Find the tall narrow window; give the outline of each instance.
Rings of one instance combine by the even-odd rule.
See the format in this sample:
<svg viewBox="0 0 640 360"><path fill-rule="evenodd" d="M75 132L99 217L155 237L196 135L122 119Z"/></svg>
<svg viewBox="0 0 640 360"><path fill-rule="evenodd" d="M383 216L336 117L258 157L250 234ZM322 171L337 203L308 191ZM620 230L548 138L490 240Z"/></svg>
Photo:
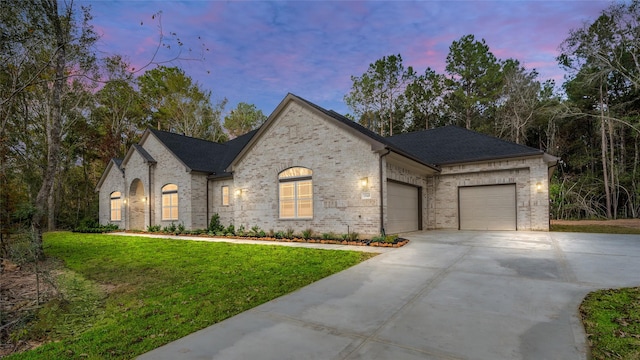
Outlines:
<svg viewBox="0 0 640 360"><path fill-rule="evenodd" d="M162 189L162 220L178 220L178 186L174 184L166 184Z"/></svg>
<svg viewBox="0 0 640 360"><path fill-rule="evenodd" d="M222 186L222 205L224 206L228 206L229 204L229 186Z"/></svg>
<svg viewBox="0 0 640 360"><path fill-rule="evenodd" d="M282 171L279 175L279 206L281 219L309 219L313 217L313 195L312 170L301 167L294 167Z"/></svg>
<svg viewBox="0 0 640 360"><path fill-rule="evenodd" d="M116 191L116 192L111 193L110 198L110 220L113 221L121 221L122 217L122 202L121 193Z"/></svg>

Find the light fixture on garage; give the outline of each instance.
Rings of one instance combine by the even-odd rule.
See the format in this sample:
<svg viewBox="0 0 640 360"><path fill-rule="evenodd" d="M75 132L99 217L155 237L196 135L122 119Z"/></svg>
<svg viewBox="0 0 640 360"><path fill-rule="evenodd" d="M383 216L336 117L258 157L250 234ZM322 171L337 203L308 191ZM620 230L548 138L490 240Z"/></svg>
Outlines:
<svg viewBox="0 0 640 360"><path fill-rule="evenodd" d="M236 189L235 191L235 195L238 196L242 195L242 189Z"/></svg>
<svg viewBox="0 0 640 360"><path fill-rule="evenodd" d="M542 189L542 185L541 182L537 182L536 184L536 188L539 193Z"/></svg>
<svg viewBox="0 0 640 360"><path fill-rule="evenodd" d="M362 188L367 188L368 186L368 177L364 177L360 179L360 184Z"/></svg>

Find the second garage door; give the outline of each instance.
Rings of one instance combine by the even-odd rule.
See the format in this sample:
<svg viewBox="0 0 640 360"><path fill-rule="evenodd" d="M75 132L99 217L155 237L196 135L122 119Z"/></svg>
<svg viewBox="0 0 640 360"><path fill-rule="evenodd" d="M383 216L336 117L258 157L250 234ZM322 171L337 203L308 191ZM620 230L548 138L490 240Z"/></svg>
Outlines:
<svg viewBox="0 0 640 360"><path fill-rule="evenodd" d="M419 190L417 187L389 181L387 184L388 211L387 216L388 222L386 232L391 234L405 232L415 231L420 229L419 194Z"/></svg>
<svg viewBox="0 0 640 360"><path fill-rule="evenodd" d="M515 184L510 184L506 185L479 186L471 187L459 187L459 225L461 230L517 230L516 209L516 189Z"/></svg>

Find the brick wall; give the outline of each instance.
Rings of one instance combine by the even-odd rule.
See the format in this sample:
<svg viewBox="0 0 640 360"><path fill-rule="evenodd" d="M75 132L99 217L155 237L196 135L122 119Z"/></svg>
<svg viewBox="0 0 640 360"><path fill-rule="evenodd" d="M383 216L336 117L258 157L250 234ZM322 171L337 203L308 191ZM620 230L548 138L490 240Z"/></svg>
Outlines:
<svg viewBox="0 0 640 360"><path fill-rule="evenodd" d="M271 229L277 231L291 228L298 232L311 227L316 233L332 232L340 234L354 231L367 237L379 233L379 198L377 194L380 188L378 166L379 155L372 151L370 143L298 103L290 102L237 165L234 175L234 187L242 189L242 195L234 198L234 222L236 227L243 225L247 228L256 225L267 231ZM278 174L285 169L297 166L309 168L313 171L313 220L279 220ZM368 177L369 189L362 189L359 183L362 177Z"/></svg>
<svg viewBox="0 0 640 360"><path fill-rule="evenodd" d="M495 161L489 162L443 166L440 174L430 179L428 187L436 189L434 191L428 190L429 196L434 201L427 206L429 216L427 229L458 229L458 188L462 186L489 185L516 183L517 230L549 230L549 214L547 166L541 156L533 158ZM538 191L537 183L541 184L542 188Z"/></svg>
<svg viewBox="0 0 640 360"><path fill-rule="evenodd" d="M125 229L126 209L126 204L123 203L122 210L122 221L111 221L110 197L113 192L117 191L121 192L122 199L125 199L125 182L123 173L119 170L115 164L109 169L108 175L107 174L99 191L99 223L105 225L110 223L118 225L120 229Z"/></svg>

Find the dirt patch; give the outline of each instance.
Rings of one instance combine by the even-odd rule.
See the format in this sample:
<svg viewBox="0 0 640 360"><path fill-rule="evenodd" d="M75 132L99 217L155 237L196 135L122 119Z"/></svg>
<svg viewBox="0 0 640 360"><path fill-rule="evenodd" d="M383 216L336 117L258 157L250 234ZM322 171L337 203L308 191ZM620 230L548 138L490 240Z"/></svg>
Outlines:
<svg viewBox="0 0 640 360"><path fill-rule="evenodd" d="M22 340L15 332L22 328L31 315L46 301L57 294L55 287L51 285L51 278L57 274L56 268L60 265L51 259L39 264L40 272L40 284L38 288L33 268L26 266L22 267L4 258L2 262L2 270L0 277L0 358L15 352L24 351L39 346L39 342ZM40 304L37 300L39 294Z"/></svg>
<svg viewBox="0 0 640 360"><path fill-rule="evenodd" d="M640 229L640 219L618 219L614 220L551 220L551 225L568 225L572 226L591 225L599 225L612 226L632 228L636 229Z"/></svg>

